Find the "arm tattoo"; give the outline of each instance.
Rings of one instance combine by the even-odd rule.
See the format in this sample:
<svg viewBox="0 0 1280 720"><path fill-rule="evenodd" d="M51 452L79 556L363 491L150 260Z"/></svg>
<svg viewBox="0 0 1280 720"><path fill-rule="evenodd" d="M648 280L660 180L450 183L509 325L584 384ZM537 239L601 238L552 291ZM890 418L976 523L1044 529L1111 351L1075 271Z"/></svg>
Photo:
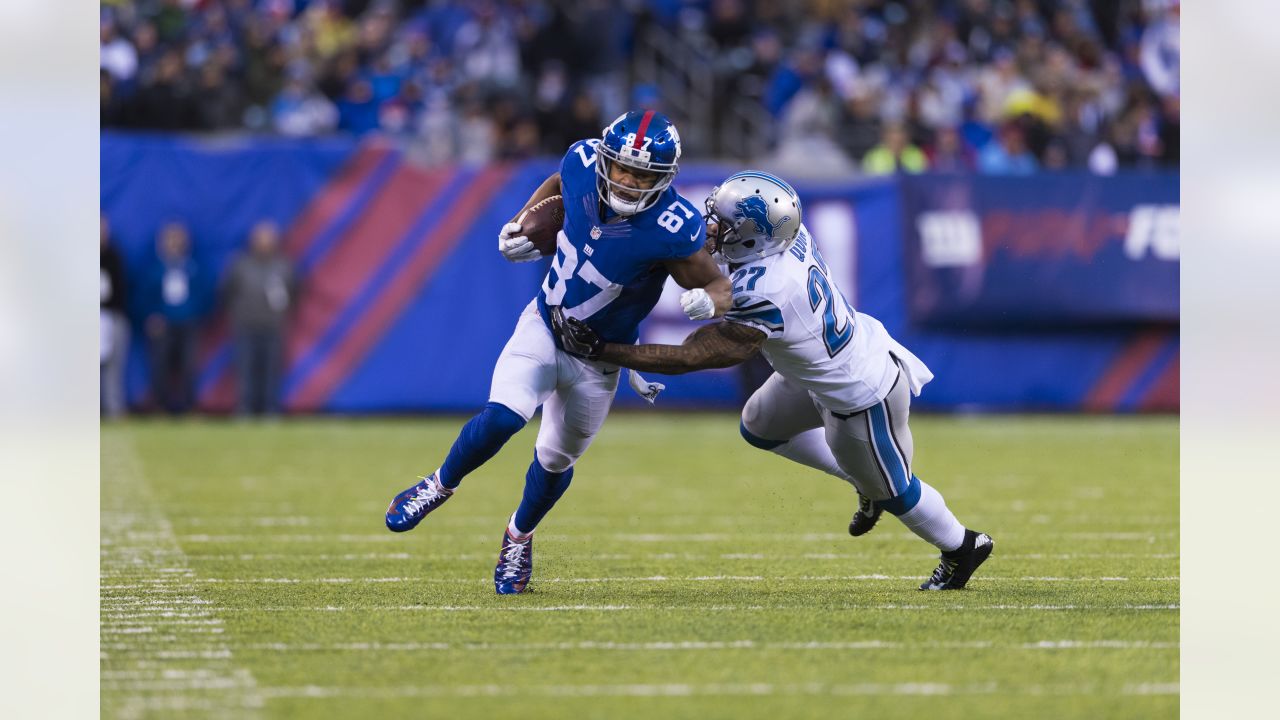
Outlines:
<svg viewBox="0 0 1280 720"><path fill-rule="evenodd" d="M757 354L766 337L764 332L742 324L729 322L717 322L700 327L688 336L681 346L654 344L640 345L606 344L600 360L637 370L666 374L680 374L703 369L731 367Z"/></svg>

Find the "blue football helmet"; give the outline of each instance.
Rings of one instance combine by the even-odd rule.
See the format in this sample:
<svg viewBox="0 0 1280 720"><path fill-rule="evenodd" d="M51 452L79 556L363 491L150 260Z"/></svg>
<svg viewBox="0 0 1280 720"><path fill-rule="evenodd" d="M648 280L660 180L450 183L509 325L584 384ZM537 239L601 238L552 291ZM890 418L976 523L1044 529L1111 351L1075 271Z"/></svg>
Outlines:
<svg viewBox="0 0 1280 720"><path fill-rule="evenodd" d="M743 171L730 176L714 189L706 201L706 219L710 228L713 222L718 228L712 255L720 262L741 264L782 252L788 248L798 235L801 225L802 207L796 191L787 183L774 175L758 171Z"/></svg>
<svg viewBox="0 0 1280 720"><path fill-rule="evenodd" d="M602 201L620 215L632 215L648 209L669 186L677 173L681 146L680 138L676 128L666 116L653 110L630 112L622 115L603 129L602 138L597 147L598 159L596 164L598 193ZM614 162L639 171L659 175L652 188L644 189L635 188L610 180L609 171ZM625 196L637 196L633 201Z"/></svg>

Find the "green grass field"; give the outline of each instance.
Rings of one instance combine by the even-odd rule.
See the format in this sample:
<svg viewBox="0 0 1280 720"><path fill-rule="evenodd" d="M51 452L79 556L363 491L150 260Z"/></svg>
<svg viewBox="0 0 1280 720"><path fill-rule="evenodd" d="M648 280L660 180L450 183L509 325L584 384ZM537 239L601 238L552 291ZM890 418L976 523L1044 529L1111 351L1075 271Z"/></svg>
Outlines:
<svg viewBox="0 0 1280 720"><path fill-rule="evenodd" d="M1176 418L1020 417L914 417L917 473L939 489L962 521L995 537L996 552L963 592L921 593L914 588L936 565L936 553L887 514L872 534L854 540L844 531L856 496L847 485L750 447L739 439L735 416L638 413L610 417L565 496L537 533L531 593L496 597L491 578L504 523L518 501L537 427L525 428L495 459L467 479L456 498L412 532L396 536L382 526L389 498L440 462L462 421L456 418L373 421L325 420L264 424L135 422L102 429L102 717L367 718L399 717L642 718L1166 718L1178 714L1179 640L1178 434Z"/></svg>

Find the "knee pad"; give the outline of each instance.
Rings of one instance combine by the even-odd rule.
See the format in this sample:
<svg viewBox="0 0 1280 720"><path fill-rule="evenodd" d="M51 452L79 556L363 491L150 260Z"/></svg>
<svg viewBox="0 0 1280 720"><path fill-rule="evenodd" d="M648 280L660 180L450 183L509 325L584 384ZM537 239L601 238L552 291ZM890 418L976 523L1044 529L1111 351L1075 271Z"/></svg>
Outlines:
<svg viewBox="0 0 1280 720"><path fill-rule="evenodd" d="M559 498L568 487L573 477L573 466L560 470L555 470L548 468L545 460L539 452L535 450L534 461L526 478L527 487L533 490L538 496Z"/></svg>
<svg viewBox="0 0 1280 720"><path fill-rule="evenodd" d="M502 404L488 401L481 412L486 426L493 429L494 433L501 433L509 437L523 428L526 422L519 414Z"/></svg>
<svg viewBox="0 0 1280 720"><path fill-rule="evenodd" d="M740 433L747 443L755 447L765 450L772 450L784 444L787 441L778 441L770 440L757 436L748 429L744 412L744 417L740 424Z"/></svg>
<svg viewBox="0 0 1280 720"><path fill-rule="evenodd" d="M535 462L549 473L564 473L572 470L575 459L557 450L542 446L535 446Z"/></svg>
<svg viewBox="0 0 1280 720"><path fill-rule="evenodd" d="M770 425L766 416L766 403L762 398L762 391L758 390L745 402L740 418L740 432L743 438L752 446L765 450L772 450L785 443L789 438L778 440L767 439L761 433L769 434L768 429Z"/></svg>
<svg viewBox="0 0 1280 720"><path fill-rule="evenodd" d="M756 390L746 401L741 412L741 425L745 438L746 429L749 424L758 428L762 423L759 422L762 408L760 407L763 403L759 399L760 391Z"/></svg>

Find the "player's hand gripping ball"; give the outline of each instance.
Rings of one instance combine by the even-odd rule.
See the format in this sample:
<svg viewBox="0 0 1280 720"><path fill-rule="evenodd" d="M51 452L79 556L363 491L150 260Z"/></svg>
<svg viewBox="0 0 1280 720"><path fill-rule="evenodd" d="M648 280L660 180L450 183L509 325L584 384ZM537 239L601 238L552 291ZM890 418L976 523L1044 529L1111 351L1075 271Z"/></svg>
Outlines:
<svg viewBox="0 0 1280 720"><path fill-rule="evenodd" d="M509 261L519 263L534 261L542 256L529 239L521 233L522 228L520 224L512 222L503 226L499 234L499 249L502 255Z"/></svg>

